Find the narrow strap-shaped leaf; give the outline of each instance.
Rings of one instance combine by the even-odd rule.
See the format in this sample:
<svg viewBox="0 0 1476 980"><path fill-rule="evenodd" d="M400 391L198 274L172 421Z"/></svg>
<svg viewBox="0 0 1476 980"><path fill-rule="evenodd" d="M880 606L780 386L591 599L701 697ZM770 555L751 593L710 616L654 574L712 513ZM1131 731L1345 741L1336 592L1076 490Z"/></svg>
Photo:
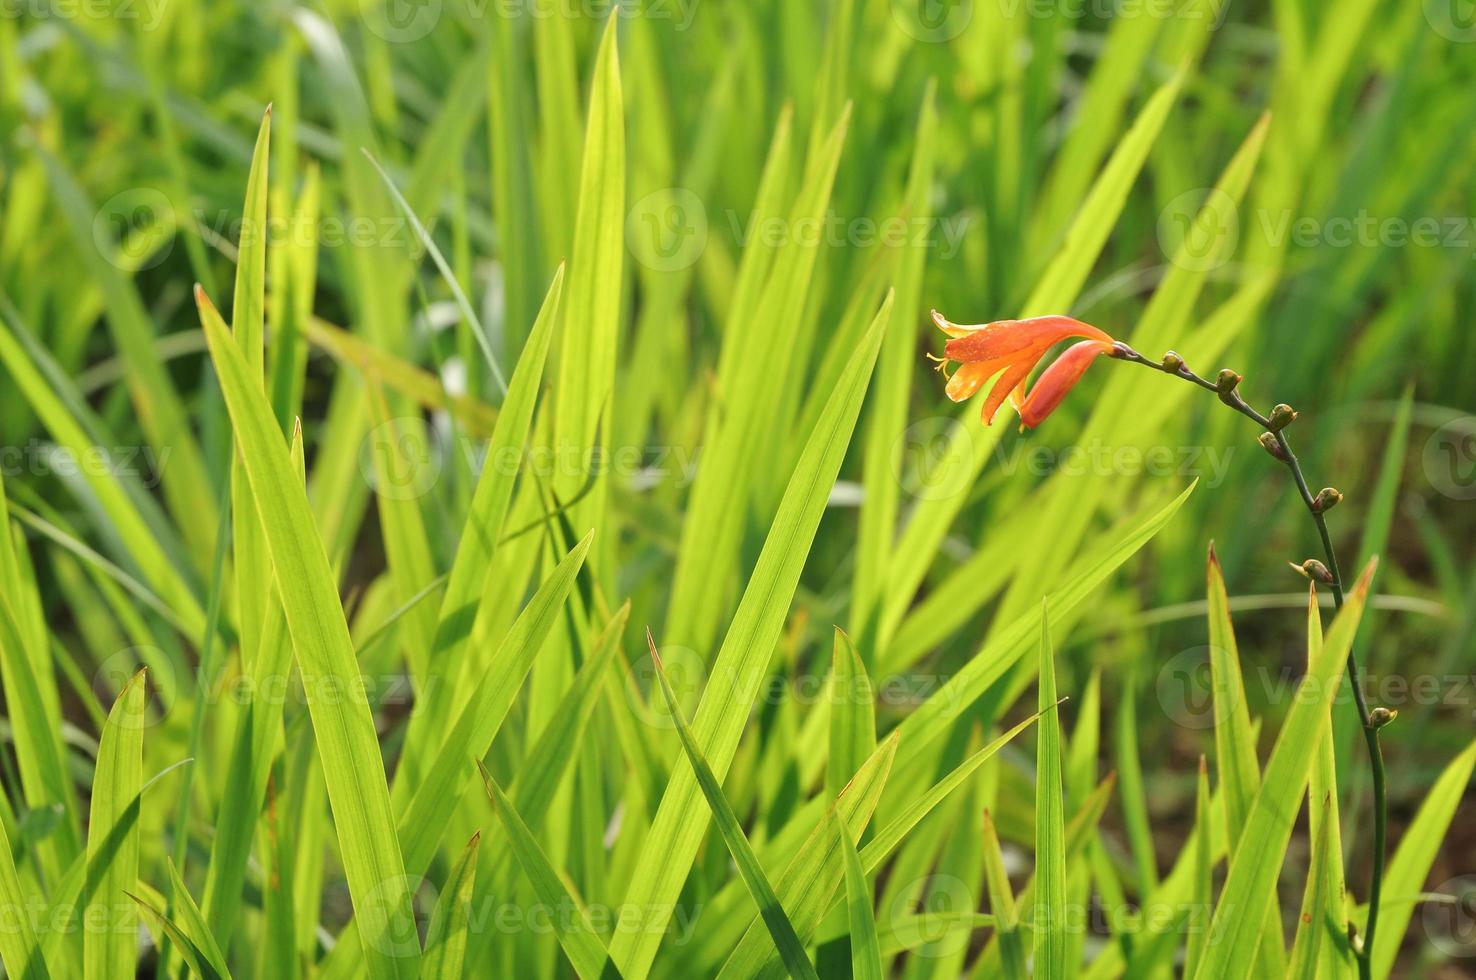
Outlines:
<svg viewBox="0 0 1476 980"><path fill-rule="evenodd" d="M818 825L811 831L776 883L776 890L798 933L807 942L833 904L836 891L843 886L844 871L837 833L848 833L853 841L858 840L871 818L891 772L897 749L896 733L886 738L853 778ZM718 974L724 980L774 976L783 966L759 924L752 921Z"/></svg>
<svg viewBox="0 0 1476 980"><path fill-rule="evenodd" d="M829 795L837 795L864 761L874 752L876 744L875 695L865 666L850 637L840 629L836 627L829 684L830 692L830 727L829 750L826 765L826 788Z"/></svg>
<svg viewBox="0 0 1476 980"><path fill-rule="evenodd" d="M1275 896L1275 886L1334 695L1365 605L1374 565L1371 561L1331 627L1319 659L1302 679L1264 772L1263 779L1231 858L1229 871L1210 928L1216 940L1207 951L1195 975L1196 980L1244 980L1252 975L1269 907Z"/></svg>
<svg viewBox="0 0 1476 980"><path fill-rule="evenodd" d="M797 467L713 668L712 674L732 681L707 687L692 726L703 753L718 778L725 776L772 651L778 639L805 560L853 431L890 309L890 296L853 356ZM626 895L625 904L640 909L666 909L677 900L708 822L698 803L699 789L688 771L678 768L672 775L644 845L644 859ZM630 977L645 978L660 941L660 934L642 927L617 932L611 944L612 953Z"/></svg>
<svg viewBox="0 0 1476 980"><path fill-rule="evenodd" d="M531 334L518 361L488 445L485 464L477 482L440 605L430 651L429 678L424 694L414 706L406 736L402 767L395 777L393 799L398 806L408 801L420 771L428 766L428 756L436 749L466 692L459 692L465 647L473 632L489 564L496 549L512 497L517 468L504 464L509 457L520 459L528 437L550 345L558 322L564 286L564 269L562 264L555 274Z"/></svg>
<svg viewBox="0 0 1476 980"><path fill-rule="evenodd" d="M855 846L847 834L840 833L840 844L846 871L846 890L853 980L882 980L884 975L881 948L872 904L873 894Z"/></svg>
<svg viewBox="0 0 1476 980"><path fill-rule="evenodd" d="M715 824L734 861L739 873L753 898L791 977L801 980L816 978L816 972L809 960L804 947L742 830L737 816L723 794L721 786L704 759L681 709L664 669L653 637L648 628L647 639L660 689L695 777L713 814Z"/></svg>
<svg viewBox="0 0 1476 980"><path fill-rule="evenodd" d="M1287 975L1288 980L1316 980L1322 970L1321 963L1326 954L1326 940L1327 924L1324 919L1328 881L1327 866L1331 858L1328 814L1332 797L1328 796L1316 805L1322 812L1319 831L1315 838Z"/></svg>
<svg viewBox="0 0 1476 980"><path fill-rule="evenodd" d="M1034 976L1048 980L1063 980L1073 972L1065 961L1066 947L1065 899L1066 885L1066 854L1060 716L1053 714L1043 719L1037 730L1035 823L1036 899L1033 913L1034 937ZM1053 651L1049 631L1048 605L1043 602L1041 610L1040 664L1038 691L1038 711L1043 713L1057 703Z"/></svg>
<svg viewBox="0 0 1476 980"><path fill-rule="evenodd" d="M861 851L861 859L868 873L876 872L891 852L924 817L945 800L987 761L1042 716L1040 712L1023 720L970 756L879 830Z"/></svg>
<svg viewBox="0 0 1476 980"><path fill-rule="evenodd" d="M620 975L611 961L582 904L561 878L514 807L479 759L477 765L496 813L505 828L511 849L540 902L553 909L573 909L573 915L558 913L550 917L561 946L574 969L583 980L607 980Z"/></svg>
<svg viewBox="0 0 1476 980"><path fill-rule="evenodd" d="M26 907L26 897L12 855L11 843L4 827L4 822L0 820L0 907L7 910L8 921L0 931L0 958L7 976L27 980L45 980L49 974L42 950L29 915L19 912Z"/></svg>
<svg viewBox="0 0 1476 980"><path fill-rule="evenodd" d="M479 831L469 841L445 882L433 912L427 935L421 975L429 980L457 980L462 977L472 899L481 835Z"/></svg>
<svg viewBox="0 0 1476 980"><path fill-rule="evenodd" d="M1386 898L1382 904L1378 931L1371 957L1373 977L1384 980L1392 975L1401 940L1407 928L1414 909L1414 902L1407 897L1418 894L1424 885L1471 779L1476 762L1476 742L1473 742L1450 763L1436 780L1407 827L1387 867L1384 883Z"/></svg>
<svg viewBox="0 0 1476 980"><path fill-rule="evenodd" d="M427 868L449 820L463 796L469 774L464 760L482 757L487 752L536 658L559 619L559 614L573 586L594 538L591 530L546 578L506 635L456 722L436 753L434 761L397 823L408 872L419 875Z"/></svg>
<svg viewBox="0 0 1476 980"><path fill-rule="evenodd" d="M88 896L85 912L89 926L83 934L83 969L88 980L121 980L135 976L137 956L133 905L126 892L134 888L139 872L140 838L136 819L127 819L130 805L141 793L143 736L146 720L145 671L138 672L126 683L109 713L99 745L90 803L87 845L88 875L84 888Z"/></svg>
<svg viewBox="0 0 1476 980"><path fill-rule="evenodd" d="M197 289L201 319L258 510L278 582L287 625L300 666L345 870L371 977L414 976L420 953L418 937L402 927L411 910L410 880L406 877L395 832L375 725L365 700L341 695L359 689L359 670L336 588L336 580L310 510L306 492L264 393L210 301Z"/></svg>
<svg viewBox="0 0 1476 980"><path fill-rule="evenodd" d="M983 815L984 858L985 878L996 922L1003 974L1006 980L1022 980L1026 977L1024 948L1019 932L1019 921L1014 897L991 812L986 809Z"/></svg>
<svg viewBox="0 0 1476 980"><path fill-rule="evenodd" d="M1214 862L1211 829L1211 803L1207 759L1201 755L1196 783L1196 807L1193 839L1194 855L1194 906L1191 914L1185 964L1185 975L1192 976L1203 956L1208 940L1207 926L1213 909L1213 885L1212 874Z"/></svg>
<svg viewBox="0 0 1476 980"><path fill-rule="evenodd" d="M192 897L172 860L167 860L167 868L171 885L172 904L176 911L176 918L181 928L204 958L205 962L220 976L229 977L225 955L205 920L200 908Z"/></svg>
<svg viewBox="0 0 1476 980"><path fill-rule="evenodd" d="M129 890L127 897L140 911L155 933L169 941L184 960L193 975L204 980L228 980L230 974L220 970L186 932L154 902Z"/></svg>

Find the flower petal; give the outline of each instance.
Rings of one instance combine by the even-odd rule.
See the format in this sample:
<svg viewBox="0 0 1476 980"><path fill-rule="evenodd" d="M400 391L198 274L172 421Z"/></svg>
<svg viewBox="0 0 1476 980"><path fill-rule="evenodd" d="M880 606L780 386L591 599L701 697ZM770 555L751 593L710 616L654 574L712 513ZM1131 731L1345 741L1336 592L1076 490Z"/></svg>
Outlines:
<svg viewBox="0 0 1476 980"><path fill-rule="evenodd" d="M985 425L992 425L993 418L1008 396L1027 378L1035 363L1035 358L1013 360L1009 367L994 385L987 397L981 413Z"/></svg>
<svg viewBox="0 0 1476 980"><path fill-rule="evenodd" d="M1071 346L1046 368L1031 388L1019 410L1023 428L1034 428L1056 409L1069 391L1075 386L1091 363L1100 355L1113 349L1113 343L1097 340L1086 340Z"/></svg>
<svg viewBox="0 0 1476 980"><path fill-rule="evenodd" d="M960 335L950 334L955 337L945 345L945 354L949 359L965 362L990 359L1017 354L1029 349L1037 350L1037 359L1051 346L1069 337L1083 337L1111 344L1112 338L1100 329L1072 318L1058 315L1049 315L1021 320L1008 320L996 321Z"/></svg>
<svg viewBox="0 0 1476 980"><path fill-rule="evenodd" d="M936 326L951 338L962 338L973 332L984 329L989 324L969 325L962 325L953 323L945 318L940 312L935 309L930 312Z"/></svg>
<svg viewBox="0 0 1476 980"><path fill-rule="evenodd" d="M964 401L972 397L992 374L997 373L999 368L996 364L991 371L989 362L973 362L960 366L948 381L945 391L950 400L957 402Z"/></svg>

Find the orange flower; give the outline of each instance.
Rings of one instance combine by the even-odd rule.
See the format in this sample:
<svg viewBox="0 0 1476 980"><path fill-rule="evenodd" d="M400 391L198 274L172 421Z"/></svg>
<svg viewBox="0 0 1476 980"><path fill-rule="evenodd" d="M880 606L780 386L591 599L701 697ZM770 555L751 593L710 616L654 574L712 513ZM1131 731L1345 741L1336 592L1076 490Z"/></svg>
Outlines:
<svg viewBox="0 0 1476 980"><path fill-rule="evenodd" d="M979 325L961 325L950 322L935 310L932 314L935 324L950 337L937 369L944 372L952 361L961 365L948 380L946 392L951 401L963 401L973 396L987 381L998 376L985 401L981 416L989 425L1007 396L1021 416L1022 428L1034 428L1056 408L1097 356L1114 351L1115 341L1100 329L1065 316L1051 315L1019 320L1002 320ZM1067 349L1042 373L1027 394L1025 389L1028 376L1053 345L1070 337L1088 338Z"/></svg>

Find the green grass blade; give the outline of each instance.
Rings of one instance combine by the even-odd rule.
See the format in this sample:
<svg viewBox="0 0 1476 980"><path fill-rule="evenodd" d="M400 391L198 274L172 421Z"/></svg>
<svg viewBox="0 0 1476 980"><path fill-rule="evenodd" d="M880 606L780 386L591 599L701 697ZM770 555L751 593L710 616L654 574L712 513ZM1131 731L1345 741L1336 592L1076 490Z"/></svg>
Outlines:
<svg viewBox="0 0 1476 980"><path fill-rule="evenodd" d="M560 944L574 969L583 980L605 980L619 976L600 938L593 928L582 904L561 878L514 807L482 763L476 763L495 811L506 831L511 849L540 902L553 909L574 909L574 915L556 914L551 917Z"/></svg>
<svg viewBox="0 0 1476 980"><path fill-rule="evenodd" d="M837 796L852 776L876 748L875 695L863 661L850 638L844 631L836 627L829 681L830 693L830 727L829 750L826 766L826 787L828 795Z"/></svg>
<svg viewBox="0 0 1476 980"><path fill-rule="evenodd" d="M816 977L814 966L810 963L804 947L742 830L739 819L723 794L721 785L702 756L668 679L653 637L647 629L647 640L660 688L693 773L712 812L715 823L743 880L759 909L760 914L791 977L801 980Z"/></svg>
<svg viewBox="0 0 1476 980"><path fill-rule="evenodd" d="M1379 980L1392 976L1397 955L1414 909L1413 896L1420 892L1433 866L1452 821L1470 782L1476 762L1476 742L1473 742L1448 765L1435 782L1406 828L1398 846L1389 861L1384 880L1384 900L1381 907L1378 932L1371 955L1372 975Z"/></svg>
<svg viewBox="0 0 1476 980"><path fill-rule="evenodd" d="M839 845L839 834L847 834L855 842L870 821L893 766L898 744L895 733L881 743L798 850L776 884L777 893L798 934L807 941L820 924L844 878L845 871ZM757 922L751 922L718 976L724 980L738 980L773 975L782 965L772 943Z"/></svg>
<svg viewBox="0 0 1476 980"><path fill-rule="evenodd" d="M881 948L872 904L873 894L855 846L847 834L840 833L840 843L846 871L846 896L851 947L852 973L853 980L882 980L884 975L881 955Z"/></svg>
<svg viewBox="0 0 1476 980"><path fill-rule="evenodd" d="M1036 761L1035 847L1036 871L1036 902L1033 914L1034 932L1034 976L1052 980L1062 980L1074 971L1066 961L1066 925L1063 914L1066 907L1066 854L1060 717L1054 713L1042 720L1038 730ZM1049 633L1048 603L1043 602L1041 609L1040 664L1037 711L1044 713L1057 704L1053 649Z"/></svg>
<svg viewBox="0 0 1476 980"><path fill-rule="evenodd" d="M28 915L14 913L26 907L25 889L20 880L12 855L11 843L2 821L0 821L0 906L10 911L11 921L0 932L0 958L7 976L28 980L44 980L50 976L36 932Z"/></svg>
<svg viewBox="0 0 1476 980"><path fill-rule="evenodd" d="M285 617L305 685L309 692L354 691L359 683L358 667L327 555L313 520L304 487L262 389L208 298L197 292L202 321L278 579ZM342 857L371 977L414 976L419 960L419 939L395 929L410 912L410 893L395 833L381 755L372 715L362 699L309 696L308 704L319 748Z"/></svg>
<svg viewBox="0 0 1476 980"><path fill-rule="evenodd" d="M1328 865L1332 859L1330 852L1330 810L1332 801L1330 794L1314 805L1321 812L1320 829L1314 838L1312 855L1309 865L1287 976L1288 980L1316 980L1326 968L1321 965L1326 953L1326 941L1327 923L1324 916L1327 901Z"/></svg>
<svg viewBox="0 0 1476 980"><path fill-rule="evenodd" d="M1039 720L1042 714L1038 713L1023 720L970 756L878 831L861 851L861 857L868 874L877 871L890 853L923 818L945 800L987 761L1013 740L1020 733Z"/></svg>
<svg viewBox="0 0 1476 980"><path fill-rule="evenodd" d="M427 868L449 820L463 796L469 774L467 760L485 756L535 661L556 624L591 546L594 534L591 530L548 575L506 635L442 744L437 748L432 765L399 816L398 827L407 870L418 875Z"/></svg>
<svg viewBox="0 0 1476 980"><path fill-rule="evenodd" d="M436 747L469 689L457 681L468 678L470 668L465 653L481 610L479 604L485 585L486 571L496 551L512 498L518 467L508 468L503 461L509 458L521 459L529 434L552 338L559 322L565 270L561 264L555 274L531 334L518 361L487 448L486 463L478 480L458 543L437 618L430 654L430 683L414 707L406 737L403 769L396 774L393 796L397 804L407 801L420 771L429 765L429 755Z"/></svg>
<svg viewBox="0 0 1476 980"><path fill-rule="evenodd" d="M88 872L86 890L89 896L85 911L90 926L83 936L83 969L87 980L121 980L135 976L137 955L133 906L126 892L134 888L139 874L140 838L136 819L125 820L129 807L142 790L143 735L146 722L145 672L141 671L127 682L111 709L100 741L90 803L87 845ZM95 867L100 868L96 878L91 871Z"/></svg>
<svg viewBox="0 0 1476 980"><path fill-rule="evenodd" d="M456 980L462 976L468 936L468 928L481 834L479 832L472 837L446 880L436 904L427 933L421 975L429 980Z"/></svg>
<svg viewBox="0 0 1476 980"><path fill-rule="evenodd" d="M997 926L1003 976L1008 980L1025 980L1026 975L1024 946L1019 931L1019 920L1012 887L1006 870L994 821L989 810L985 809L983 817L984 855L985 878Z"/></svg>
<svg viewBox="0 0 1476 980"><path fill-rule="evenodd" d="M1211 823L1212 819L1207 758L1201 755L1196 784L1196 804L1193 842L1194 850L1194 892L1195 910L1191 915L1203 914L1196 922L1202 927L1190 932L1185 959L1185 976L1193 976L1208 944L1208 933L1202 926L1208 923L1213 910L1213 873L1214 859ZM1191 926L1197 920L1191 918Z"/></svg>
<svg viewBox="0 0 1476 980"><path fill-rule="evenodd" d="M178 928L198 952L204 964L220 977L229 977L230 973L222 950L174 864L172 860L166 862L171 885L173 900Z"/></svg>
<svg viewBox="0 0 1476 980"><path fill-rule="evenodd" d="M890 297L852 358L793 475L745 593L714 664L713 674L733 680L707 689L692 726L701 750L719 779L726 775L758 684L780 632L801 571L853 431L890 309ZM698 812L698 788L693 777L679 768L670 780L643 850L650 859L643 862L625 898L628 905L643 909L669 907L678 897L707 824L706 815ZM642 928L617 932L610 950L628 977L645 977L660 941L660 933Z"/></svg>
<svg viewBox="0 0 1476 980"><path fill-rule="evenodd" d="M1267 913L1275 897L1275 886L1333 698L1367 599L1368 583L1374 568L1371 562L1332 625L1319 660L1303 678L1264 771L1262 781L1231 859L1230 868L1210 929L1216 940L1198 967L1196 980L1242 980L1253 974Z"/></svg>
<svg viewBox="0 0 1476 980"><path fill-rule="evenodd" d="M1240 666L1240 657L1228 606L1228 597L1218 557L1211 544L1207 565L1208 629L1213 708L1216 722L1214 731L1216 764L1225 801L1226 831L1232 857L1253 801L1261 785L1261 773ZM1258 953L1262 970L1278 976L1286 971L1286 960L1278 899L1273 895Z"/></svg>
<svg viewBox="0 0 1476 980"><path fill-rule="evenodd" d="M1021 617L996 633L971 660L926 702L904 720L898 730L903 737L898 762L911 763L936 739L946 733L965 710L1028 651L1038 627L1038 613L1032 613ZM1195 488L1193 483L1172 501L1127 532L1099 559L1076 575L1065 580L1049 598L1057 616L1066 616L1090 593L1167 524Z"/></svg>
<svg viewBox="0 0 1476 980"><path fill-rule="evenodd" d="M610 17L607 22L596 57L579 181L578 205L570 264L570 279L554 400L554 447L571 447L582 451L603 449L609 441L609 426L599 422L613 396L620 318L624 240L626 168L625 123L617 38L620 17ZM566 499L578 492L586 476L575 468L562 468L554 483L555 494ZM580 523L598 527L603 509L603 489L598 489L576 512Z"/></svg>
<svg viewBox="0 0 1476 980"><path fill-rule="evenodd" d="M177 952L181 955L193 976L206 980L228 980L230 974L219 969L180 926L163 911L158 904L130 891L127 896L151 926L154 933L160 938L167 938Z"/></svg>

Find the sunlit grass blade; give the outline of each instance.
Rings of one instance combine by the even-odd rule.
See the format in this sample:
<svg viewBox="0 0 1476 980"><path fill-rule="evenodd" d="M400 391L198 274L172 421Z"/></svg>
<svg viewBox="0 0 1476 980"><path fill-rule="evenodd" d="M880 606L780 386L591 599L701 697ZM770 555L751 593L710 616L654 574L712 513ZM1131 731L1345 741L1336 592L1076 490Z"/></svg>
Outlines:
<svg viewBox="0 0 1476 980"><path fill-rule="evenodd" d="M133 892L126 892L127 896L140 912L158 938L167 940L184 960L192 975L205 980L228 980L230 973L220 969L179 925L164 912L156 903Z"/></svg>
<svg viewBox="0 0 1476 980"><path fill-rule="evenodd" d="M1211 825L1212 817L1207 758L1201 755L1196 783L1196 802L1193 840L1194 854L1194 907L1190 914L1189 932L1185 960L1185 975L1192 976L1197 968L1208 942L1208 932L1202 927L1208 923L1213 911L1213 873L1214 861Z"/></svg>
<svg viewBox="0 0 1476 980"><path fill-rule="evenodd" d="M425 872L449 820L463 795L470 773L466 760L484 757L541 649L553 630L592 544L594 532L590 531L544 580L501 643L446 736L437 749L430 768L399 815L398 826L406 867L413 875Z"/></svg>
<svg viewBox="0 0 1476 980"><path fill-rule="evenodd" d="M945 800L985 763L1023 731L1041 718L1041 713L1037 713L1023 720L970 756L913 802L890 822L882 826L861 850L862 862L868 873L876 872L890 853L924 817Z"/></svg>
<svg viewBox="0 0 1476 980"><path fill-rule="evenodd" d="M882 742L815 827L777 881L776 891L799 936L807 941L820 924L844 878L845 871L839 844L841 834L847 834L853 842L859 838L870 820L894 765L898 741L895 733ZM737 980L772 975L782 962L759 924L752 921L718 974L724 980Z"/></svg>
<svg viewBox="0 0 1476 980"><path fill-rule="evenodd" d="M716 676L732 677L733 683L707 688L692 726L703 754L719 779L727 773L760 678L780 632L801 571L853 431L890 309L890 297L852 358L796 469L713 669ZM699 812L699 790L693 777L680 769L674 771L644 846L647 855L626 896L625 903L640 908L666 907L676 900L707 825L707 817ZM648 929L617 932L610 950L629 977L645 977L661 937Z"/></svg>
<svg viewBox="0 0 1476 980"><path fill-rule="evenodd" d="M1038 612L1022 616L998 631L975 656L898 727L903 739L898 762L909 763L931 743L948 731L959 715L1028 651L1038 627ZM1141 525L1124 534L1098 561L1062 583L1050 596L1051 607L1057 616L1064 616L1167 524L1195 488L1193 483L1172 501L1145 519Z"/></svg>
<svg viewBox="0 0 1476 980"><path fill-rule="evenodd" d="M506 831L511 849L540 902L552 909L573 908L573 915L557 914L552 916L553 927L569 961L582 980L607 980L620 976L593 927L583 906L549 862L548 858L509 800L482 763L478 761L478 767L495 811Z"/></svg>
<svg viewBox="0 0 1476 980"><path fill-rule="evenodd" d="M791 977L801 980L815 978L816 974L802 943L743 832L739 819L723 794L722 787L703 758L668 679L653 637L647 629L647 640L659 685L685 754L711 811L718 830L733 859L738 871L759 909L760 914Z"/></svg>
<svg viewBox="0 0 1476 980"><path fill-rule="evenodd" d="M1255 796L1261 785L1261 773L1241 671L1239 651L1228 607L1228 597L1219 560L1211 543L1207 564L1208 637L1211 674L1216 766L1224 796L1227 838L1232 857ZM1281 926L1279 902L1273 894L1258 954L1262 969L1278 976L1286 971L1286 960Z"/></svg>
<svg viewBox="0 0 1476 980"><path fill-rule="evenodd" d="M830 727L829 750L826 765L826 788L829 795L837 795L864 761L875 751L876 742L875 695L863 661L850 638L844 631L836 627L829 680L830 698Z"/></svg>
<svg viewBox="0 0 1476 980"><path fill-rule="evenodd" d="M85 888L89 898L85 912L93 926L83 933L83 971L90 980L118 980L134 976L136 947L133 905L126 892L134 887L139 874L140 840L136 819L125 820L132 802L141 794L143 745L145 723L145 674L142 670L127 682L113 705L100 741L90 803L87 845L88 879ZM92 868L100 869L96 878Z"/></svg>
<svg viewBox="0 0 1476 980"><path fill-rule="evenodd" d="M456 980L462 976L481 832L473 836L447 878L433 912L427 935L421 975L429 980Z"/></svg>
<svg viewBox="0 0 1476 980"><path fill-rule="evenodd" d="M1379 980L1393 976L1400 945L1414 910L1414 896L1419 894L1434 864L1476 767L1476 742L1473 742L1445 768L1430 789L1404 832L1399 844L1389 861L1384 881L1385 900L1382 904L1375 943L1370 957L1373 976Z"/></svg>
<svg viewBox="0 0 1476 980"><path fill-rule="evenodd" d="M155 529L140 513L121 483L108 468L87 467L81 472L123 545L148 583L168 607L177 614L185 629L191 636L201 636L204 626L204 613L199 599L189 584L185 574L164 548ZM11 379L57 442L82 459L93 450L93 442L62 401L6 323L0 319L0 356Z"/></svg>
<svg viewBox="0 0 1476 980"><path fill-rule="evenodd" d="M471 688L458 682L471 676L473 668L465 652L479 615L488 566L496 550L513 497L514 482L521 465L508 467L507 459L521 460L528 440L550 346L559 321L564 285L564 266L556 271L535 324L518 361L489 442L483 466L462 529L436 619L435 634L431 644L429 672L432 680L414 707L405 741L402 768L396 775L393 797L397 804L407 802L422 769Z"/></svg>
<svg viewBox="0 0 1476 980"><path fill-rule="evenodd" d="M346 873L371 976L414 975L420 958L418 937L405 942L403 931L395 932L392 918L409 914L409 890L395 833L375 726L367 705L358 699L313 696L313 692L356 690L358 668L331 568L309 508L306 493L264 393L210 301L201 292L197 293L202 321L278 579L285 616L306 689Z"/></svg>
<svg viewBox="0 0 1476 980"><path fill-rule="evenodd" d="M1313 840L1313 848L1287 975L1288 980L1316 980L1325 971L1320 962L1326 957L1328 923L1324 917L1327 899L1326 894L1329 881L1328 864L1333 859L1330 850L1330 814L1331 795L1314 804L1321 812L1320 829Z"/></svg>
<svg viewBox="0 0 1476 980"><path fill-rule="evenodd" d="M625 244L624 240L626 169L625 116L617 40L620 17L608 18L595 59L578 185L578 207L574 225L563 338L558 350L558 383L554 392L554 446L594 452L609 444L609 426L599 422L613 396L621 312L621 285ZM579 490L585 476L574 468L563 468L553 482L556 494L567 499ZM576 512L580 522L598 526L605 503L601 487Z"/></svg>
<svg viewBox="0 0 1476 980"><path fill-rule="evenodd" d="M1275 897L1275 886L1334 694L1363 611L1374 565L1370 562L1333 623L1319 659L1300 684L1263 774L1263 778L1231 858L1228 875L1210 927L1217 940L1209 949L1194 976L1199 980L1248 978L1253 972L1267 913Z"/></svg>
<svg viewBox="0 0 1476 980"><path fill-rule="evenodd" d="M1066 924L1064 920L1066 880L1066 854L1060 716L1052 713L1044 717L1037 730L1035 827L1036 899L1032 917L1034 929L1034 976L1061 980L1075 972L1066 961ZM1040 662L1037 711L1043 714L1057 704L1053 649L1049 632L1049 605L1043 601L1041 609Z"/></svg>
<svg viewBox="0 0 1476 980"><path fill-rule="evenodd" d="M990 812L986 809L983 815L983 823L985 879L997 927L1003 975L1007 980L1023 980L1026 976L1024 947L1019 931L1020 925L1012 887L1010 883L994 822Z"/></svg>
<svg viewBox="0 0 1476 980"><path fill-rule="evenodd" d="M49 973L36 932L28 915L16 915L12 924L0 930L0 958L7 976L25 980L45 980ZM25 907L25 891L13 860L11 843L2 821L0 821L0 906L14 911Z"/></svg>
<svg viewBox="0 0 1476 980"><path fill-rule="evenodd" d="M851 946L852 976L855 980L883 980L882 954L872 902L872 888L863 869L855 845L843 832L839 837L846 870L846 897Z"/></svg>

